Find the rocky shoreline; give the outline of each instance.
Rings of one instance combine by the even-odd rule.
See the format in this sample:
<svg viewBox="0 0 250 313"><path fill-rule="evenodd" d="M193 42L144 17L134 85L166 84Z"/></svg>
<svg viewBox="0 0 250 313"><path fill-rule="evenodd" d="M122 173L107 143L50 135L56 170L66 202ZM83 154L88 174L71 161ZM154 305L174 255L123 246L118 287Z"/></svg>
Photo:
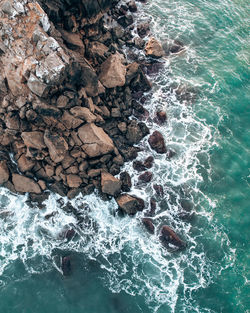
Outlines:
<svg viewBox="0 0 250 313"><path fill-rule="evenodd" d="M128 194L131 187L131 180L128 172L120 172L125 162L130 162L135 159L141 149L138 145L143 138L149 135L148 141L151 148L157 152L171 158L175 153L167 148L161 133L156 131L151 134L144 121L148 114L138 100L152 88L147 74L156 73L162 64L157 60L169 53L176 53L182 50L182 43L176 42L164 50L161 44L154 38L143 39L151 33L149 23L134 25L134 14L138 10L136 2L132 0L125 3L110 0L46 1L10 0L0 2L0 184L16 193L29 193L31 200L41 202L47 198L50 191L72 199L81 192L84 196L97 189L105 200L114 196L122 212L132 215L144 209L144 200ZM150 169L154 161L152 155L143 162L134 160L133 165L140 174L139 179L145 183L151 182L153 175ZM186 246L167 225L162 231L161 237L164 242L171 242L178 247ZM131 62L126 57L123 47L144 52L144 57L136 58ZM160 124L167 122L166 112L158 111L154 121ZM150 232L154 232L153 222L147 217L142 222ZM156 192L161 196L163 191L161 185L154 185ZM150 210L145 215L153 216L154 206L152 201Z"/></svg>

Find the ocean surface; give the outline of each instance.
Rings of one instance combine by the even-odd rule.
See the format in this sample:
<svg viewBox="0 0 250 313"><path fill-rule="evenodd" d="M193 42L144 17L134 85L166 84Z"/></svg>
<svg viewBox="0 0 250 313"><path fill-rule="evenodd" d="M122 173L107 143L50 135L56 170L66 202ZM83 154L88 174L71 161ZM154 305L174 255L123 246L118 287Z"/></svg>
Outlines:
<svg viewBox="0 0 250 313"><path fill-rule="evenodd" d="M171 160L150 150L146 138L141 144L144 148L137 159L142 159L151 154L155 156L153 184L162 184L164 188L164 198L157 196L152 186L139 184L137 176L129 163L123 167L132 174L134 185L132 192L149 201L151 196L157 199L157 209L154 221L158 232L162 224L170 225L188 244L187 250L179 252L172 252L163 248L156 235L149 235L142 226L140 220L141 213L135 217L119 216L115 201L104 202L95 194L84 198L80 196L71 203L82 215L82 225L78 226L75 216L62 209L66 200L51 194L44 210L28 206L25 196L17 196L0 187L0 313L141 313L200 312L245 313L250 311L249 269L250 265L249 253L250 225L250 178L249 174L250 158L250 93L249 82L250 40L249 36L250 10L249 2L245 0L149 0L146 5L141 4L137 21L151 21L153 35L165 44L174 39L180 40L185 46L185 51L164 58L160 72L151 78L153 82L153 92L148 95L144 104L151 116L147 122L152 131L158 129L163 133L168 147L176 151L176 155ZM72 261L72 276L63 277L60 268L60 259L65 256L70 256ZM159 126L154 123L152 118L158 109L166 110L168 117L167 125ZM69 227L75 229L77 235L69 242L61 234ZM184 210L194 213L190 220L182 219Z"/></svg>

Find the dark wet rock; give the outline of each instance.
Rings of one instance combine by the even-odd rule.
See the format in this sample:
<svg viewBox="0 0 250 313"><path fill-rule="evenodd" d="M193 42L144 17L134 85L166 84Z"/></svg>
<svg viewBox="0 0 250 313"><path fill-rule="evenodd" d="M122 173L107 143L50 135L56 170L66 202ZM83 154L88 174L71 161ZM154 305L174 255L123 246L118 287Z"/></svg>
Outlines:
<svg viewBox="0 0 250 313"><path fill-rule="evenodd" d="M122 210L128 214L134 215L135 214L139 211L143 210L144 206L144 202L142 199L126 194L121 194L116 200L118 205Z"/></svg>
<svg viewBox="0 0 250 313"><path fill-rule="evenodd" d="M164 56L165 54L164 50L163 50L162 46L159 41L158 42L155 38L151 37L147 43L145 49L145 51L146 55L155 58L160 58Z"/></svg>
<svg viewBox="0 0 250 313"><path fill-rule="evenodd" d="M171 42L170 42L167 44L163 45L163 47L167 55L168 54L173 53L173 54L181 52L184 48L184 44L180 41L179 40L175 40Z"/></svg>
<svg viewBox="0 0 250 313"><path fill-rule="evenodd" d="M128 8L130 12L136 12L137 10L137 6L134 0L132 0L128 2Z"/></svg>
<svg viewBox="0 0 250 313"><path fill-rule="evenodd" d="M164 68L164 64L163 62L159 62L155 60L152 61L152 62L145 64L146 72L146 74L150 76L154 76L159 73L159 71L163 69Z"/></svg>
<svg viewBox="0 0 250 313"><path fill-rule="evenodd" d="M137 29L138 35L142 38L144 38L150 31L150 27L149 23L141 23L143 24L139 24L137 27Z"/></svg>
<svg viewBox="0 0 250 313"><path fill-rule="evenodd" d="M144 165L147 169L152 168L154 160L155 159L151 156L150 156L146 158L143 164L144 164Z"/></svg>
<svg viewBox="0 0 250 313"><path fill-rule="evenodd" d="M71 264L71 258L69 256L66 256L62 257L62 259L61 268L64 276L68 276L70 275L72 271Z"/></svg>
<svg viewBox="0 0 250 313"><path fill-rule="evenodd" d="M131 178L128 172L123 172L120 174L120 178L122 185L121 187L122 191L127 192L129 192L132 186Z"/></svg>
<svg viewBox="0 0 250 313"><path fill-rule="evenodd" d="M57 182L53 183L50 187L50 189L51 191L56 193L63 197L65 197L67 195L68 189L67 187L60 182Z"/></svg>
<svg viewBox="0 0 250 313"><path fill-rule="evenodd" d="M153 186L153 187L156 192L156 194L162 197L164 196L164 192L163 187L164 186L156 184L154 185Z"/></svg>
<svg viewBox="0 0 250 313"><path fill-rule="evenodd" d="M133 167L136 171L140 172L146 170L146 166L144 165L142 161L137 160L133 162Z"/></svg>
<svg viewBox="0 0 250 313"><path fill-rule="evenodd" d="M117 20L117 21L122 27L126 28L131 25L133 24L134 20L132 15L131 14L127 14L127 15L120 16Z"/></svg>
<svg viewBox="0 0 250 313"><path fill-rule="evenodd" d="M162 135L159 131L154 131L154 133L150 136L148 141L150 145L150 147L158 153L163 154L167 152L164 139Z"/></svg>
<svg viewBox="0 0 250 313"><path fill-rule="evenodd" d="M155 230L155 227L153 223L152 219L148 218L142 218L142 222L145 227L149 233L154 234Z"/></svg>
<svg viewBox="0 0 250 313"><path fill-rule="evenodd" d="M142 182L147 183L151 181L153 177L153 176L152 172L147 171L145 172L138 177L138 180Z"/></svg>
<svg viewBox="0 0 250 313"><path fill-rule="evenodd" d="M167 245L172 244L180 248L184 248L186 247L186 243L180 239L180 238L173 230L173 229L166 225L164 225L161 230L160 235L160 239L164 245L169 246Z"/></svg>
<svg viewBox="0 0 250 313"><path fill-rule="evenodd" d="M179 219L189 222L193 220L195 216L195 213L193 212L187 212L183 211L179 213L177 214L179 215L177 215Z"/></svg>
<svg viewBox="0 0 250 313"><path fill-rule="evenodd" d="M116 178L112 175L108 173L104 172L101 175L101 184L102 192L112 196L115 196L120 193L122 184L120 180Z"/></svg>
<svg viewBox="0 0 250 313"><path fill-rule="evenodd" d="M134 120L132 120L127 127L127 131L126 136L127 139L130 144L135 144L139 143L142 138L144 137L140 127L136 121Z"/></svg>

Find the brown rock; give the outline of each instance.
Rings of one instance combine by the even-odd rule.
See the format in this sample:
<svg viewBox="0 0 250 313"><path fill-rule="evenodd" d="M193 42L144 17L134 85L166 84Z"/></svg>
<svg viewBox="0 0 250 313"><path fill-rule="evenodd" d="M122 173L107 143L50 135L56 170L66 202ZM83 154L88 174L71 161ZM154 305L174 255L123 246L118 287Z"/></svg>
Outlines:
<svg viewBox="0 0 250 313"><path fill-rule="evenodd" d="M64 138L61 136L57 134L53 134L46 130L44 134L44 141L49 150L49 153L52 160L56 163L58 163L62 161L68 149L68 145Z"/></svg>
<svg viewBox="0 0 250 313"><path fill-rule="evenodd" d="M71 175L67 175L67 183L70 188L77 188L81 185L82 181L82 180L78 175L70 174Z"/></svg>
<svg viewBox="0 0 250 313"><path fill-rule="evenodd" d="M146 55L155 58L159 58L164 56L165 54L164 50L163 50L162 46L155 38L151 37L146 45L145 49Z"/></svg>
<svg viewBox="0 0 250 313"><path fill-rule="evenodd" d="M91 123L92 124L87 124L81 127L78 131L78 135L81 140L83 144L82 148L90 158L95 157L110 153L114 150L114 145L112 139L104 132L102 128L96 126L95 124Z"/></svg>
<svg viewBox="0 0 250 313"><path fill-rule="evenodd" d="M159 124L162 124L166 122L167 118L166 112L164 111L158 111L156 114L157 120Z"/></svg>
<svg viewBox="0 0 250 313"><path fill-rule="evenodd" d="M91 112L88 108L84 107L77 106L70 109L71 114L72 114L77 118L83 119L84 120L88 123L91 123L96 121L96 116L92 113Z"/></svg>
<svg viewBox="0 0 250 313"><path fill-rule="evenodd" d="M154 160L155 159L151 156L149 156L149 157L145 159L144 163L143 163L145 167L149 169L150 168L152 168Z"/></svg>
<svg viewBox="0 0 250 313"><path fill-rule="evenodd" d="M22 131L21 136L23 140L25 145L29 148L33 148L38 150L42 150L42 149L46 148L46 146L44 142L44 135L42 132L36 131L32 131L34 132L23 132Z"/></svg>
<svg viewBox="0 0 250 313"><path fill-rule="evenodd" d="M101 66L101 70L100 74L99 79L103 85L107 88L113 88L119 86L124 86L125 84L126 67L122 63L124 58L121 54L117 53L115 54L110 56Z"/></svg>
<svg viewBox="0 0 250 313"><path fill-rule="evenodd" d="M103 172L101 176L101 182L102 192L112 196L114 196L120 193L121 187L121 181L110 174L105 172Z"/></svg>
<svg viewBox="0 0 250 313"><path fill-rule="evenodd" d="M163 197L164 193L163 186L161 185L156 184L154 185L153 186L153 187L156 192L156 194L162 197Z"/></svg>
<svg viewBox="0 0 250 313"><path fill-rule="evenodd" d="M62 95L58 97L57 102L56 104L58 108L65 108L68 104L69 100L66 96Z"/></svg>
<svg viewBox="0 0 250 313"><path fill-rule="evenodd" d="M9 171L7 165L7 161L5 160L1 161L0 162L0 185L1 185L7 182L9 178Z"/></svg>
<svg viewBox="0 0 250 313"><path fill-rule="evenodd" d="M124 211L129 214L137 214L135 213L143 208L142 201L143 203L143 200L129 195L127 194L121 194L116 200L120 208Z"/></svg>
<svg viewBox="0 0 250 313"><path fill-rule="evenodd" d="M19 159L18 158L17 164L18 162L18 167L21 172L24 172L29 171L34 167L35 163L34 161L28 158L27 158L23 153Z"/></svg>
<svg viewBox="0 0 250 313"><path fill-rule="evenodd" d="M63 124L68 128L66 129L73 129L78 128L82 123L83 125L83 121L81 119L77 118L70 114L66 111L65 111L63 115L61 120Z"/></svg>
<svg viewBox="0 0 250 313"><path fill-rule="evenodd" d="M154 133L149 137L148 141L152 149L156 151L158 153L162 154L167 152L164 139L162 135L159 131L154 131Z"/></svg>
<svg viewBox="0 0 250 313"><path fill-rule="evenodd" d="M13 174L12 177L12 181L17 192L24 192L24 193L28 192L32 193L39 194L41 193L41 189L38 183L36 183L33 179L17 174Z"/></svg>

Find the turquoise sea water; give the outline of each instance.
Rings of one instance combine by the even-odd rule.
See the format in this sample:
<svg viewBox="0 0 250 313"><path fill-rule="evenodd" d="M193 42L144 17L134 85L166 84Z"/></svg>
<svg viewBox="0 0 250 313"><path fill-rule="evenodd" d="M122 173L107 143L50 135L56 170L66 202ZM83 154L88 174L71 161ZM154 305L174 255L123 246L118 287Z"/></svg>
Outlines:
<svg viewBox="0 0 250 313"><path fill-rule="evenodd" d="M156 217L154 221L158 228L164 223L171 225L188 243L188 247L184 252L170 253L162 248L156 236L149 236L141 226L138 218L120 217L115 214L116 206L114 202L103 202L95 195L74 201L73 205L89 218L82 227L78 227L74 217L63 211L52 194L44 210L29 208L25 203L25 197L11 195L6 189L0 189L0 312L13 313L100 313L199 312L245 313L250 311L249 288L249 250L250 226L249 215L250 192L249 188L250 144L249 63L250 59L249 32L250 7L247 1L155 0L141 6L140 19L150 19L154 35L163 42L173 39L180 39L187 48L180 54L166 58L163 70L154 78L153 95L145 104L152 116L157 108L165 109L168 114L168 125L160 127L168 146L176 150L178 154L171 161L155 154L154 181L164 185L165 197L158 200ZM125 166L132 174L135 186L133 191L148 200L154 194L153 187L139 185L130 165ZM196 215L191 221L183 221L177 217L183 200L192 204ZM59 271L60 256L70 255L72 259L72 275L64 278ZM60 239L60 233L68 224L75 228L79 235L70 242ZM195 100L186 102L176 96L176 86L190 89L195 95ZM140 159L150 154L145 141L141 144L147 149L140 155ZM52 212L57 212L51 220L45 220L45 215ZM149 125L153 130L159 127L149 121Z"/></svg>

